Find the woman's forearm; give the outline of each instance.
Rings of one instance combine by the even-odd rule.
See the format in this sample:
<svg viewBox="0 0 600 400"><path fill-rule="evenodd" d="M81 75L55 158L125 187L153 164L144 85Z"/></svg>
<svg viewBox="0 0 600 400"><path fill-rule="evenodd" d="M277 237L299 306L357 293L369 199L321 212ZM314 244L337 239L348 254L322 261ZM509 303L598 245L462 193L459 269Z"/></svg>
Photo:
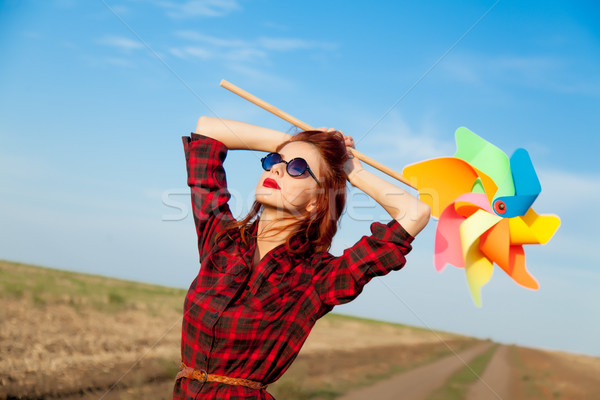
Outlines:
<svg viewBox="0 0 600 400"><path fill-rule="evenodd" d="M271 152L275 150L277 146L291 137L291 135L278 131L249 124L237 121L203 116L199 118L195 133L203 135L215 139L223 143L230 149L238 149L255 150Z"/></svg>
<svg viewBox="0 0 600 400"><path fill-rule="evenodd" d="M351 172L348 178L351 184L360 189L380 204L394 219L398 221L409 234L415 236L427 225L430 215L430 207L408 192L363 168Z"/></svg>

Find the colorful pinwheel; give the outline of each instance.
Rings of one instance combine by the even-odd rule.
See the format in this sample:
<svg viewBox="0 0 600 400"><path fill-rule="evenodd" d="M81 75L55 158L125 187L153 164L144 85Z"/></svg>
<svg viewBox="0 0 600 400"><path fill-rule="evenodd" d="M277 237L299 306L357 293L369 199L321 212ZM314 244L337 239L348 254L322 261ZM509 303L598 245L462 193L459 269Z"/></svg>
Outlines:
<svg viewBox="0 0 600 400"><path fill-rule="evenodd" d="M469 288L475 304L481 307L481 287L491 279L494 263L500 267L518 284L531 289L539 289L538 281L526 270L523 244L543 244L549 241L560 225L560 219L553 215L537 215L531 206L541 191L541 187L528 153L523 149L517 149L510 158L497 147L463 127L456 131L457 150L454 156L433 159L406 166L403 171L403 176L416 184L421 199L431 206L433 217L439 218L436 233L434 263L436 269L441 272L447 264L465 269Z"/></svg>

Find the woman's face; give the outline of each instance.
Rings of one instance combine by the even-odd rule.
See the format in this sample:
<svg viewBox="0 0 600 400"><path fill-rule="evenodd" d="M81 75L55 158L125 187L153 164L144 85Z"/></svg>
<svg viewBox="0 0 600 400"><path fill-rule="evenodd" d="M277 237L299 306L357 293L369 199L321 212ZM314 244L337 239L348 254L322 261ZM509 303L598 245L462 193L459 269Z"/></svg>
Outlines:
<svg viewBox="0 0 600 400"><path fill-rule="evenodd" d="M286 163L281 162L273 166L270 171L264 171L258 182L255 192L256 200L267 209L272 208L285 214L300 215L306 210L310 211L315 207L319 186L308 171L297 177L290 176L286 170ZM279 152L283 160L288 162L295 158L303 158L307 163L313 173L319 181L324 182L321 173L322 157L314 145L306 142L299 141L286 144Z"/></svg>

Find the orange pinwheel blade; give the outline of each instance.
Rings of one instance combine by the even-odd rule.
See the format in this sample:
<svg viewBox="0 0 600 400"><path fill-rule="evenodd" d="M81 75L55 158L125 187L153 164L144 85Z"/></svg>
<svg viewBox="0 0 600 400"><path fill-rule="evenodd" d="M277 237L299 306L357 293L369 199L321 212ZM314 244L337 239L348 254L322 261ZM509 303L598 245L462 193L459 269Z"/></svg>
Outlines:
<svg viewBox="0 0 600 400"><path fill-rule="evenodd" d="M527 288L537 290L539 287L537 280L530 274L525 265L525 255L522 245L510 245L509 228L509 223L508 219L503 219L492 228L481 236L480 245L480 249L489 259L500 267L517 283Z"/></svg>
<svg viewBox="0 0 600 400"><path fill-rule="evenodd" d="M536 279L532 276L526 268L525 261L525 255L523 246L510 246L510 257L509 270L505 270L513 279L514 281L523 286L530 289L535 290L539 289L539 284Z"/></svg>
<svg viewBox="0 0 600 400"><path fill-rule="evenodd" d="M418 188L420 199L431 207L431 215L438 219L443 210L462 194L471 192L474 184L478 177L477 172L466 162L460 159L453 157L442 157L413 164L405 167L402 174Z"/></svg>

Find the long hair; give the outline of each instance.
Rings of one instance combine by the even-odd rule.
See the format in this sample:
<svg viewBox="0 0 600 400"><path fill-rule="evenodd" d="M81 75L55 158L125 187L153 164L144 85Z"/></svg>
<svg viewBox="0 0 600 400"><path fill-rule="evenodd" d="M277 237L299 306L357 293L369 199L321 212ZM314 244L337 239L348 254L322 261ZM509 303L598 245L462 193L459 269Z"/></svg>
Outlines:
<svg viewBox="0 0 600 400"><path fill-rule="evenodd" d="M287 250L295 254L303 253L311 249L316 252L329 250L333 238L338 228L338 222L345 206L346 198L346 175L343 166L348 157L343 138L341 132L303 131L294 135L287 141L279 145L276 150L280 151L285 145L292 142L301 141L313 144L319 152L322 159L320 183L317 192L316 206L310 211L304 211L300 215L290 219L290 223L277 229L281 231L289 228L293 228L285 243ZM249 213L241 220L232 222L226 226L225 233L238 229L243 242L247 245L250 238L248 229L256 217L260 215L263 207L259 202L255 201ZM296 238L300 239L301 247L293 249L290 243ZM219 235L218 240L223 236Z"/></svg>

